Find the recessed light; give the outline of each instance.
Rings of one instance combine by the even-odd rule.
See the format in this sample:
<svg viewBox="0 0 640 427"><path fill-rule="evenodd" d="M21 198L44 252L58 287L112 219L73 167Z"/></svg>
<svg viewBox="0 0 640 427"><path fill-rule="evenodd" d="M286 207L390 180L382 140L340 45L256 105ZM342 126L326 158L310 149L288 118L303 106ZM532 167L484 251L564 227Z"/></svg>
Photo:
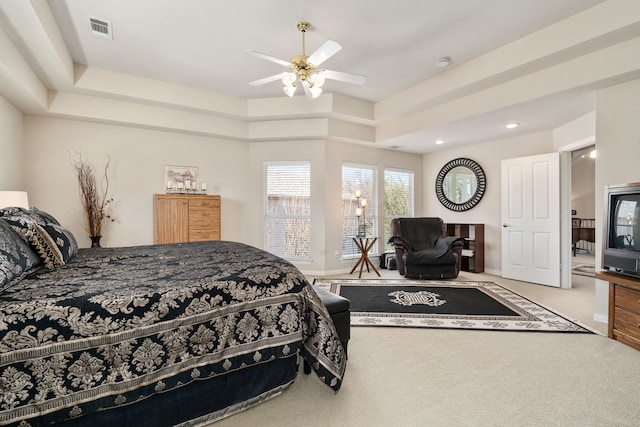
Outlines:
<svg viewBox="0 0 640 427"><path fill-rule="evenodd" d="M445 140L443 139L439 139L435 141L435 145L436 144L440 145L445 143Z"/></svg>
<svg viewBox="0 0 640 427"><path fill-rule="evenodd" d="M519 123L517 123L513 122L515 123L510 123L506 125L506 128L511 129L513 129L519 126Z"/></svg>

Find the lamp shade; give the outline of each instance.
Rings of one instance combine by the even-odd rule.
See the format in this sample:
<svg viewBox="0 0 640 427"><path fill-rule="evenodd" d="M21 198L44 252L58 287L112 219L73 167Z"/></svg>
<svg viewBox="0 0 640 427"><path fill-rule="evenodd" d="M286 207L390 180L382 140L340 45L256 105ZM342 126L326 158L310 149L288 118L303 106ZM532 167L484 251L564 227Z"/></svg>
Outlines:
<svg viewBox="0 0 640 427"><path fill-rule="evenodd" d="M286 73L283 73L281 79L284 85L286 86L290 86L295 82L297 78L296 74L288 72L284 72Z"/></svg>
<svg viewBox="0 0 640 427"><path fill-rule="evenodd" d="M284 86L283 90L286 95L292 98L296 90L296 86L292 85L286 85L288 86Z"/></svg>
<svg viewBox="0 0 640 427"><path fill-rule="evenodd" d="M21 191L0 191L0 208L11 207L21 207L27 209L29 208L28 197L27 192Z"/></svg>
<svg viewBox="0 0 640 427"><path fill-rule="evenodd" d="M322 87L325 82L325 78L323 74L321 72L317 72L313 74L312 74L310 78L311 82L312 82L314 87L318 87L318 88Z"/></svg>
<svg viewBox="0 0 640 427"><path fill-rule="evenodd" d="M312 96L312 98L316 98L322 93L322 89L319 87L314 87L316 86L312 87L309 90Z"/></svg>

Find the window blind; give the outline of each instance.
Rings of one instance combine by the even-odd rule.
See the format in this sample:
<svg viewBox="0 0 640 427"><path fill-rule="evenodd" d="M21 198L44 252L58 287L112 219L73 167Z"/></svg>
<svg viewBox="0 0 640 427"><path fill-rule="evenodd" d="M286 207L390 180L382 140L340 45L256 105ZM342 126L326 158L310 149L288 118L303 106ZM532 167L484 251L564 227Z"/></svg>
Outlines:
<svg viewBox="0 0 640 427"><path fill-rule="evenodd" d="M393 218L414 216L414 175L412 171L399 170L393 169L385 169L384 174L384 234L385 250L392 251L392 246L386 244L391 235L391 230L390 223Z"/></svg>
<svg viewBox="0 0 640 427"><path fill-rule="evenodd" d="M358 250L353 242L352 238L357 235L359 223L365 225L366 236L377 236L377 209L378 205L377 200L377 168L373 166L352 164L345 164L342 167L342 211L343 215L342 236L342 251L343 257L350 257L358 255ZM367 200L367 205L364 209L363 217L358 218L355 213L358 206L358 201L355 196L356 191L360 191L363 199ZM373 252L377 252L377 243L372 249Z"/></svg>
<svg viewBox="0 0 640 427"><path fill-rule="evenodd" d="M310 162L286 162L282 163L265 163L265 169L265 246L266 250L281 257L291 259L310 259L310 246L311 222L310 217L311 195L311 173Z"/></svg>

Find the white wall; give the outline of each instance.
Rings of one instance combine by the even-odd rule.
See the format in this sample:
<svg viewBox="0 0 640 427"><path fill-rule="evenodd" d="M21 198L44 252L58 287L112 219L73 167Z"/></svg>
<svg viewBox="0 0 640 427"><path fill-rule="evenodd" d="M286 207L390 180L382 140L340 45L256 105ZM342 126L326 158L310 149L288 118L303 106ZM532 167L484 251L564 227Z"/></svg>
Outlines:
<svg viewBox="0 0 640 427"><path fill-rule="evenodd" d="M0 95L0 191L25 191L26 189L24 166L23 125L23 116L21 112L14 107Z"/></svg>
<svg viewBox="0 0 640 427"><path fill-rule="evenodd" d="M312 243L310 263L295 263L306 274L330 274L343 272L351 267L351 261L343 261L341 254L342 204L341 170L343 162L374 166L378 167L379 198L379 212L382 206L383 176L385 167L406 169L414 171L416 187L416 206L419 213L422 200L422 160L420 155L401 153L395 151L372 148L366 146L334 141L283 141L285 142L251 143L249 168L251 175L251 200L255 201L250 220L247 224L251 231L251 242L254 246L263 247L263 168L264 162L275 161L300 161L307 160L311 162L312 180L311 188L312 200ZM385 236L382 226L378 231L378 236ZM381 238L378 250L383 250ZM336 251L340 252L336 258Z"/></svg>
<svg viewBox="0 0 640 427"><path fill-rule="evenodd" d="M485 223L485 271L497 275L501 274L501 161L505 159L514 158L553 152L553 140L551 132L541 132L517 137L441 151L424 156L423 166L424 174L424 205L423 209L425 216L439 216L447 223ZM449 161L461 157L469 158L477 162L484 170L487 183L486 192L479 204L470 210L463 212L450 211L439 202L435 193L435 180L441 168Z"/></svg>
<svg viewBox="0 0 640 427"><path fill-rule="evenodd" d="M107 225L102 242L104 246L127 246L153 243L153 193L164 193L164 165L199 166L200 180L208 183L209 194L220 194L222 199L222 239L246 242L249 237L246 228L249 199L249 182L246 168L248 161L248 143L145 129L42 117L26 116L24 133L26 152L25 172L30 204L49 212L73 232L82 248L91 244L85 234L77 181L71 161L78 152L100 172L109 156L111 160L109 172L111 194L114 199L112 213L117 221Z"/></svg>
<svg viewBox="0 0 640 427"><path fill-rule="evenodd" d="M334 253L341 248L341 169L343 162L377 165L381 181L385 167L414 170L416 187L416 210L419 215L422 204L422 159L420 155L402 153L335 141L296 141L249 143L131 127L26 115L24 119L24 158L29 159L21 165L21 155L14 155L11 163L16 171L23 171L31 205L51 213L73 232L82 247L90 246L84 227L76 177L70 161L79 153L100 172L109 157L111 161L109 172L111 194L115 200L111 213L117 222L107 224L102 242L106 246L153 244L153 194L164 192L164 165L199 166L200 180L208 182L209 194L220 194L222 198L222 238L263 247L263 165L264 161L311 160L313 174L312 189L312 263L298 266L305 272L320 274L343 271L350 266ZM381 202L383 188L380 180Z"/></svg>
<svg viewBox="0 0 640 427"><path fill-rule="evenodd" d="M638 164L640 157L640 121L637 116L640 111L640 79L601 90L597 93L596 144L598 155L596 163L595 183L596 191L596 231L603 231L604 195L605 186L635 182L640 182L640 168ZM608 312L608 283L596 279L596 319L605 320ZM597 238L596 247L596 270L602 267L602 239Z"/></svg>
<svg viewBox="0 0 640 427"><path fill-rule="evenodd" d="M580 148L586 145L594 144L595 140L595 134L596 112L593 111L568 123L553 130L553 138L555 150L563 150Z"/></svg>

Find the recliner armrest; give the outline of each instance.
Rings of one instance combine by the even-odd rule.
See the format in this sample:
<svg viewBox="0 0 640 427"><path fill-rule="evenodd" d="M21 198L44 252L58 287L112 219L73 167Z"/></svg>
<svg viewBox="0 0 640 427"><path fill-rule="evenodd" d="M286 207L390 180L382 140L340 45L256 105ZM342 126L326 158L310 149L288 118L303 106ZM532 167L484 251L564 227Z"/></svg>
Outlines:
<svg viewBox="0 0 640 427"><path fill-rule="evenodd" d="M462 249L464 245L464 238L457 236L447 236L442 238L453 251L459 250L463 250Z"/></svg>
<svg viewBox="0 0 640 427"><path fill-rule="evenodd" d="M389 244L393 244L395 248L400 248L406 250L406 251L410 251L414 249L413 246L412 242L411 242L404 238L400 236L393 236L389 238L388 242Z"/></svg>

